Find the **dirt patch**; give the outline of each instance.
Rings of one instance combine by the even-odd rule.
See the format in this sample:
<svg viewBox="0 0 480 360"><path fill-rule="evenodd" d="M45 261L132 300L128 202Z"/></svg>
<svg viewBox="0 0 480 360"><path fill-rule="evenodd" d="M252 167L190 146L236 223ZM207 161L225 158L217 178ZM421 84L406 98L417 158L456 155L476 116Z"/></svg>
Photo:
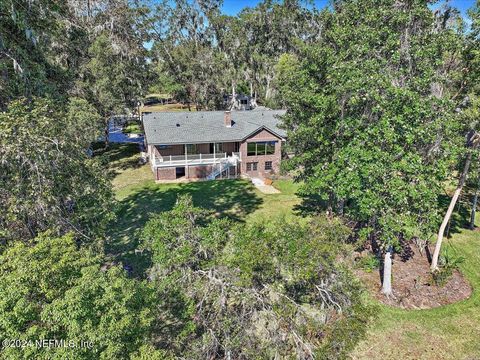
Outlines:
<svg viewBox="0 0 480 360"><path fill-rule="evenodd" d="M425 309L437 307L456 302L468 298L472 292L471 286L459 271L454 271L453 274L444 286L437 286L432 283L429 266L430 265L426 254L421 254L416 246L410 245L408 259L397 254L393 260L392 270L393 278L392 283L393 293L393 297L387 299L380 291L381 285L380 270L375 270L369 273L359 269L355 271L358 277L361 279L373 296L381 302L388 305L408 309Z"/></svg>

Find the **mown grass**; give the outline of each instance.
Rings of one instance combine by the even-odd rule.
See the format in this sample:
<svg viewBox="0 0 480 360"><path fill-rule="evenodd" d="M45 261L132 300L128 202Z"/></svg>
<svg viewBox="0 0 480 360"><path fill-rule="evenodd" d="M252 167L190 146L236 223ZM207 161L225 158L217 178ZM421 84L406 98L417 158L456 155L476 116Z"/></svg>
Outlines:
<svg viewBox="0 0 480 360"><path fill-rule="evenodd" d="M142 112L166 112L187 111L196 111L196 109L194 105L190 105L190 110L188 109L188 105L186 105L178 103L174 103L172 104L163 104L147 105L143 106L140 110Z"/></svg>
<svg viewBox="0 0 480 360"><path fill-rule="evenodd" d="M288 180L278 180L273 183L282 193L276 194L264 194L259 191L248 181L239 179L167 184L155 184L149 165L139 165L139 153L136 145L114 145L108 152L103 155L108 164L117 201L116 220L109 229L109 240L107 244L107 251L115 258L133 267L134 274L140 275L149 264L146 257L135 254L135 249L140 247L138 232L144 225L151 214L169 210L173 207L177 197L182 194L190 194L195 205L210 210L213 216L221 217L225 216L235 221L242 222L265 221L276 216L295 216L293 208L300 201L295 194L297 185Z"/></svg>
<svg viewBox="0 0 480 360"><path fill-rule="evenodd" d="M137 231L148 221L149 214L171 209L178 195L187 193L192 195L195 204L212 210L213 216L227 216L237 221L249 222L267 220L277 216L293 216L305 214L300 199L295 194L299 185L287 180L276 180L273 185L279 189L282 193L267 195L261 193L246 180L230 180L175 184L156 184L148 165L138 166L138 151L135 146L122 146L109 150L107 155L118 202L117 212L117 220L110 229L110 241L107 245L107 249L114 258L132 266L134 276L142 276L149 265L149 255L134 254L134 250L139 246ZM459 266L474 289L472 296L465 301L430 310L403 310L378 304L377 318L370 325L368 335L364 341L360 343L351 355L351 359L480 359L480 243L480 232L463 229L468 211L461 207L455 216L450 231L451 237L444 243L454 255L464 257L465 261ZM370 296L369 301L375 301Z"/></svg>
<svg viewBox="0 0 480 360"><path fill-rule="evenodd" d="M429 310L403 310L383 305L379 307L378 317L370 326L366 340L359 344L351 356L352 359L460 359L470 360L480 359L480 236L480 232L464 229L458 229L444 244L445 248L449 248L453 256L465 258L464 262L460 264L460 269L473 288L473 294L469 299L453 304Z"/></svg>

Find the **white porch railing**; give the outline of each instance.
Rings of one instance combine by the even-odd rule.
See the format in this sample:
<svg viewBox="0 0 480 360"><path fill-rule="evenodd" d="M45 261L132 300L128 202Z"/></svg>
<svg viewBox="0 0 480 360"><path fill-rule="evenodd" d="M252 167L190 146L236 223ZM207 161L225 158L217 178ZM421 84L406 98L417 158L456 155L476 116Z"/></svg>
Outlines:
<svg viewBox="0 0 480 360"><path fill-rule="evenodd" d="M178 155L170 155L162 156L158 154L154 157L153 165L157 167L186 166L184 165L195 165L214 164L225 160L229 157L226 152L221 153L211 154L200 154ZM240 154L237 152L232 154L239 158Z"/></svg>
<svg viewBox="0 0 480 360"><path fill-rule="evenodd" d="M230 178L229 170L231 166L237 166L237 165L240 160L240 154L238 153L232 153L232 156L230 156L225 159L220 159L219 163L214 164L214 165L211 172L210 173L207 177L208 180L213 180L217 178L218 176L222 177L224 172L226 173L226 178ZM237 173L235 169L235 177Z"/></svg>

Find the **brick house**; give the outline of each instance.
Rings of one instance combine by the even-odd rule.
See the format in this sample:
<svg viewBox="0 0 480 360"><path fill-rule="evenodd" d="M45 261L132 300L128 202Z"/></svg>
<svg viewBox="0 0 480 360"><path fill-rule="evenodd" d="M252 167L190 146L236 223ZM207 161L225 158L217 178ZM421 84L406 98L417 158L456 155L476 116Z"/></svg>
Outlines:
<svg viewBox="0 0 480 360"><path fill-rule="evenodd" d="M286 112L282 110L254 110L244 111L162 112L143 114L143 124L145 131L145 141L150 164L156 180L201 179L231 178L240 176L265 178L268 174L278 173L282 156L282 147L286 139L286 132L278 127L279 117Z"/></svg>

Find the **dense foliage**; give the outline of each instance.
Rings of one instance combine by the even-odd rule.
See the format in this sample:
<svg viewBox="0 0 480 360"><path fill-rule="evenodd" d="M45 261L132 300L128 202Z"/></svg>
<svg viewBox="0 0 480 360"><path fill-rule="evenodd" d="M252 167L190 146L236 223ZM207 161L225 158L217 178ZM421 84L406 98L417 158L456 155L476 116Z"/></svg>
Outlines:
<svg viewBox="0 0 480 360"><path fill-rule="evenodd" d="M29 245L18 242L8 248L0 256L0 332L2 339L16 339L33 344L24 346L4 346L2 350L2 359L90 359L126 359L138 352L143 345L147 343L152 326L156 318L156 309L152 289L146 284L127 278L123 270L116 267L102 268L103 259L90 250L84 248L78 249L73 236L54 237L49 234L42 234ZM44 348L35 346L35 340L53 339L76 342L77 347L63 346ZM81 341L92 345L81 347Z"/></svg>
<svg viewBox="0 0 480 360"><path fill-rule="evenodd" d="M435 7L436 1L398 0L338 0L319 12L312 2L263 0L233 16L223 14L221 0L64 0L1 0L0 13L0 339L88 341L93 347L2 347L0 357L8 359L197 359L344 358L362 337L373 309L364 302L361 287L349 270L346 259L352 250L347 240L370 239L375 253L386 257L412 237L427 241L438 225L443 207L438 197L467 162L478 173L478 150L464 139L479 134L480 16L479 3L469 11L469 22L450 6ZM303 184L302 195L311 199L316 213L326 209L329 216L315 214L310 220L283 219L245 224L215 217L206 210L194 207L190 197L180 197L172 210L153 215L140 233L151 267L143 280L129 278L118 258L104 256L105 231L113 219L114 199L107 173L91 149L112 115L132 115L148 90L206 110L226 108L225 95L248 93L260 104L288 109L282 123L288 132L289 168ZM478 187L479 175L470 178L469 187ZM379 258L369 258L370 265L376 268Z"/></svg>
<svg viewBox="0 0 480 360"><path fill-rule="evenodd" d="M6 112L0 113L0 182L0 205L2 209L0 216L0 240L34 238L41 232L49 229L59 234L73 230L82 241L90 241L102 234L106 224L111 218L111 188L98 162L88 156L87 150L91 141L100 133L95 121L98 116L94 108L84 100L73 98L66 104L39 98L11 102Z"/></svg>
<svg viewBox="0 0 480 360"><path fill-rule="evenodd" d="M299 41L310 42L315 39L320 30L317 13L313 4L307 9L301 1L291 0L283 2L263 1L253 8L246 8L236 16L228 16L220 13L221 1L162 1L157 7L151 18L153 31L152 36L153 45L151 54L158 76L153 82L152 90L163 92L171 92L184 102L195 104L199 108L216 109L225 107L223 95L240 93L249 94L262 103L274 104L275 90L273 86L274 66L281 54L297 51Z"/></svg>
<svg viewBox="0 0 480 360"><path fill-rule="evenodd" d="M301 169L299 179L305 181L304 194L321 196L330 210L349 217L358 222L362 228L361 235L367 235L385 251L395 248L399 250L402 239L420 238L429 239L439 224L441 206L438 197L445 182L456 168L457 155L464 152L465 108L474 104L466 98L463 88L467 81L463 76L467 72L462 61L465 52L462 19L452 10L432 12L425 2L402 2L386 0L372 5L372 1L338 2L334 12L323 12L324 31L317 44L305 47L301 57L284 55L277 67L277 81L283 101L289 110L283 121L288 130L289 145L295 154L289 166Z"/></svg>
<svg viewBox="0 0 480 360"><path fill-rule="evenodd" d="M305 359L343 357L363 335L371 310L362 302L360 287L343 264L337 262L350 231L338 221L319 218L308 223L297 221L278 221L272 224L236 225L227 220L208 220L205 210L194 207L189 196L181 196L171 211L155 215L147 224L142 235L148 249L152 251L154 265L150 271L150 277L161 288L165 298L177 299L171 306L181 315L164 332L171 335L167 348L178 356L192 359L219 358L249 359L255 358L297 357Z"/></svg>
<svg viewBox="0 0 480 360"><path fill-rule="evenodd" d="M34 238L42 231L50 229L62 234L73 230L77 237L87 241L102 235L105 225L111 218L111 190L104 173L96 162L87 156L90 144L99 138L107 116L132 112L141 93L141 82L148 73L143 66L146 62L143 40L145 36L142 26L134 21L145 9L122 1L69 1L61 2L46 0L35 1L7 0L0 3L0 110L0 167L1 240Z"/></svg>

